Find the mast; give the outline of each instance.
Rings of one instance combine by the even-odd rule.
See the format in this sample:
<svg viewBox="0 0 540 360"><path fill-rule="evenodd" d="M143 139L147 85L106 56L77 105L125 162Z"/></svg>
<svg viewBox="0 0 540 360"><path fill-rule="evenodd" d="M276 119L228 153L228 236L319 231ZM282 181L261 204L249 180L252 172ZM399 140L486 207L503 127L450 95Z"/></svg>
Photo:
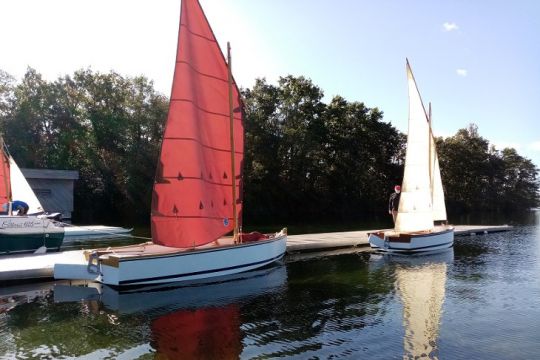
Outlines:
<svg viewBox="0 0 540 360"><path fill-rule="evenodd" d="M234 116L233 101L232 78L231 48L229 42L227 42L227 53L228 75L229 110L230 124L230 133L231 155L232 195L233 219L233 238L235 242L238 240L238 216L236 206L236 182L235 155L234 132Z"/></svg>
<svg viewBox="0 0 540 360"><path fill-rule="evenodd" d="M429 174L430 178L431 196L432 203L433 205L434 189L433 174L434 154L435 156L434 151L432 151L433 146L435 145L431 143L434 141L432 133L432 115L431 102L429 102L428 115L428 122L430 131L429 132L429 152L428 150L429 156Z"/></svg>

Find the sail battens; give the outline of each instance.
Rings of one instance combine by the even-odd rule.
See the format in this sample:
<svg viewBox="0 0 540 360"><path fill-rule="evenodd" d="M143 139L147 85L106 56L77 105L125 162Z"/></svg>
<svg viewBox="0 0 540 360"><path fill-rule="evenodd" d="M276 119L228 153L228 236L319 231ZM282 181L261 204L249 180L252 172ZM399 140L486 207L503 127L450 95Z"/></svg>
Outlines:
<svg viewBox="0 0 540 360"><path fill-rule="evenodd" d="M189 219L206 219L223 221L224 219L228 219L230 222L233 218L213 217L207 216L187 215L173 215L155 214L154 216L158 218L171 218L178 219L176 218Z"/></svg>
<svg viewBox="0 0 540 360"><path fill-rule="evenodd" d="M182 176L182 179L178 181L192 180L201 181L202 181L208 184L216 185L221 186L228 187L232 187L232 183L222 183L209 181L205 179L201 179L201 177L199 176ZM178 180L178 176L174 177L168 176L170 177L162 177L162 179L169 180Z"/></svg>
<svg viewBox="0 0 540 360"><path fill-rule="evenodd" d="M214 37L210 37L203 35L191 30L189 24L182 23L181 22L180 27L184 27L186 31L188 31L191 35L204 39L217 45L217 42L215 38Z"/></svg>
<svg viewBox="0 0 540 360"><path fill-rule="evenodd" d="M187 102L192 103L195 107L196 105L197 109L208 114L216 115L219 116L227 118L228 121L229 117L229 114L213 112L202 108L200 107L190 99L183 99L177 98L179 99L172 99L169 101L174 102ZM234 117L234 120L241 121L243 121L244 120L240 117Z"/></svg>
<svg viewBox="0 0 540 360"><path fill-rule="evenodd" d="M227 83L228 83L228 79L224 79L220 77L202 72L195 68L191 63L187 61L180 60L175 63L177 64L183 64L189 66L193 71L199 75L213 79Z"/></svg>
<svg viewBox="0 0 540 360"><path fill-rule="evenodd" d="M192 141L196 142L201 146L206 149L207 149L220 152L226 152L230 155L230 148L228 149L218 148L210 146L203 144L200 140L192 138L174 137L167 137L163 139L165 139L173 141ZM243 155L245 153L242 151L235 151L235 154Z"/></svg>

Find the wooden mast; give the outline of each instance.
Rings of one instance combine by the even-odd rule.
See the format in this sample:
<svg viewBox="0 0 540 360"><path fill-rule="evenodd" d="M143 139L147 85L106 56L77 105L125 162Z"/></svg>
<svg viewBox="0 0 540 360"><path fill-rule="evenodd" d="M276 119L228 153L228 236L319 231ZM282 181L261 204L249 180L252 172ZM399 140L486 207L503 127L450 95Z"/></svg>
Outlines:
<svg viewBox="0 0 540 360"><path fill-rule="evenodd" d="M429 112L428 116L429 134L429 173L430 179L431 195L432 207L433 209L434 193L434 184L433 173L434 169L435 156L434 152L431 151L432 147L432 142L434 141L432 131L432 123L431 125L432 117L431 102L429 102Z"/></svg>
<svg viewBox="0 0 540 360"><path fill-rule="evenodd" d="M233 98L232 83L231 50L230 44L231 43L227 42L227 55L228 75L229 105L230 127L231 158L232 192L233 221L233 238L236 243L238 240L238 217L236 207L236 180L235 157L234 128L234 119Z"/></svg>

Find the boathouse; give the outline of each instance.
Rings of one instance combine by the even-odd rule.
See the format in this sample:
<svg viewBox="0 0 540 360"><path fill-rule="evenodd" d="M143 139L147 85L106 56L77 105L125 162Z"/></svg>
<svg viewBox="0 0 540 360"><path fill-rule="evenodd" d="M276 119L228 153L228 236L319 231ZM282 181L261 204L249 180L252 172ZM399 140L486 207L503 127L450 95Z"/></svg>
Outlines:
<svg viewBox="0 0 540 360"><path fill-rule="evenodd" d="M45 210L50 213L57 212L61 213L64 220L70 220L74 209L74 204L73 197L75 180L79 179L79 175L78 171L64 170L36 169L28 169L22 168L20 169Z"/></svg>

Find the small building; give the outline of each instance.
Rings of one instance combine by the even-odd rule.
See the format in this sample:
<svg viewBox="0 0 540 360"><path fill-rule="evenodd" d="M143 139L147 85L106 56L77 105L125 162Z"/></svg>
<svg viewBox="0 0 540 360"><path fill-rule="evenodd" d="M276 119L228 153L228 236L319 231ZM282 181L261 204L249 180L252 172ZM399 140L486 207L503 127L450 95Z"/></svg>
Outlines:
<svg viewBox="0 0 540 360"><path fill-rule="evenodd" d="M75 180L79 179L79 175L78 171L64 170L34 169L28 169L22 168L20 169L45 210L50 213L59 212L64 220L70 220L74 209L74 184Z"/></svg>

